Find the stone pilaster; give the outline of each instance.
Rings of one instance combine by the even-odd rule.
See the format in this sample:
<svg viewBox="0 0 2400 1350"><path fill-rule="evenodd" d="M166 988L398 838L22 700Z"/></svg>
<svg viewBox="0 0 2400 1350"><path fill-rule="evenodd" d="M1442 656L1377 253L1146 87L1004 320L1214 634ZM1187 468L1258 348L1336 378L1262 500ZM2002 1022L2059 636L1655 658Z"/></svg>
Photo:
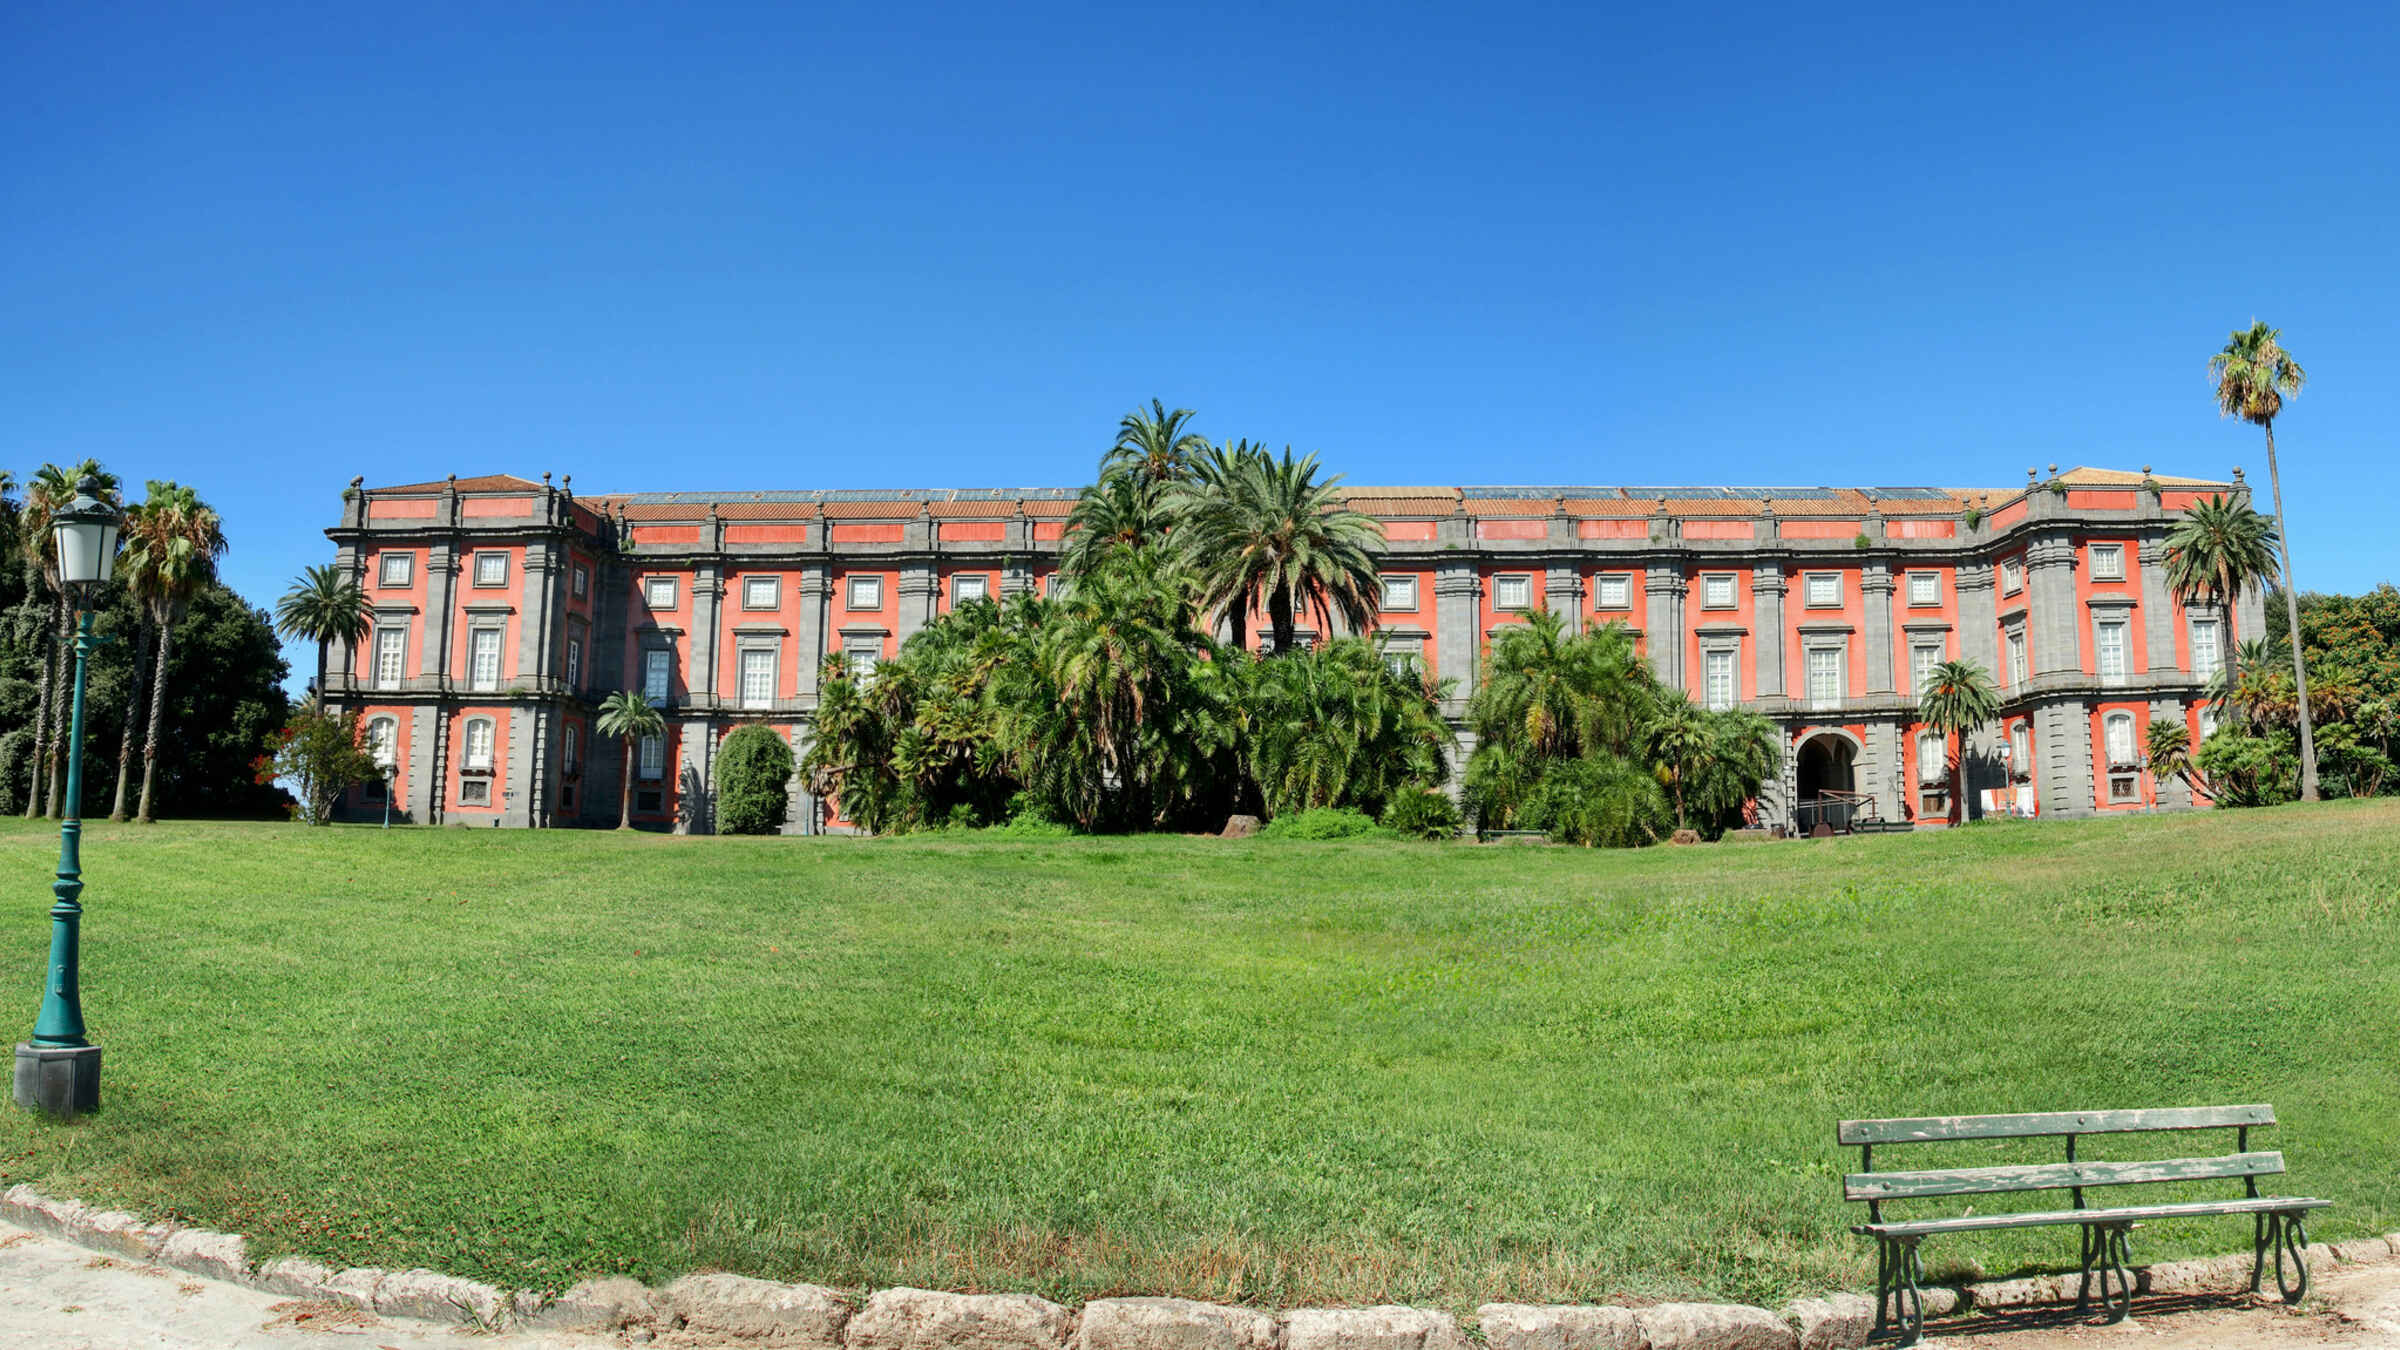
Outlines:
<svg viewBox="0 0 2400 1350"><path fill-rule="evenodd" d="M449 675L450 618L456 602L458 555L452 543L445 541L431 545L425 552L425 607L418 619L419 630L411 644L416 660L416 675L429 683L424 687L443 688Z"/></svg>
<svg viewBox="0 0 2400 1350"><path fill-rule="evenodd" d="M1759 700L1777 699L1786 696L1786 674L1788 663L1784 640L1784 607L1788 586L1781 563L1763 561L1753 566L1751 587L1753 598L1754 697Z"/></svg>
<svg viewBox="0 0 2400 1350"><path fill-rule="evenodd" d="M2075 586L2076 551L2067 536L2054 536L2033 541L2026 552L2031 675L2081 672L2081 627L2084 619Z"/></svg>
<svg viewBox="0 0 2400 1350"><path fill-rule="evenodd" d="M2142 618L2145 637L2144 648L2145 670L2153 674L2179 670L2176 653L2176 615L2166 578L2164 535L2151 535L2140 540L2138 558ZM2144 492L2141 499L2147 503L2151 498Z"/></svg>
<svg viewBox="0 0 2400 1350"><path fill-rule="evenodd" d="M729 701L732 695L722 687L720 647L721 628L720 615L726 588L721 565L713 560L698 563L691 577L693 631L688 638L690 701L703 707L718 706L718 701Z"/></svg>
<svg viewBox="0 0 2400 1350"><path fill-rule="evenodd" d="M1545 578L1545 597L1547 608L1561 618L1566 635L1575 635L1583 630L1583 602L1585 594L1585 583L1579 571L1571 566L1555 566L1548 569Z"/></svg>
<svg viewBox="0 0 2400 1350"><path fill-rule="evenodd" d="M1471 696L1482 643L1479 629L1481 581L1472 563L1444 561L1437 572L1434 582L1438 654L1441 677L1455 681L1453 700L1461 706Z"/></svg>
<svg viewBox="0 0 2400 1350"><path fill-rule="evenodd" d="M1894 693L1894 641L1892 611L1894 583L1888 563L1878 560L1866 564L1861 571L1863 638L1866 650L1866 693L1869 697L1888 696Z"/></svg>
<svg viewBox="0 0 2400 1350"><path fill-rule="evenodd" d="M2154 771L2151 775L2159 806L2167 808L2190 807L2194 803L2189 785L2179 775ZM2152 723L2164 722L2186 724L2186 706L2182 700L2170 698L2153 698L2148 707L2148 718ZM2199 747L2195 744L2190 749L2195 755Z"/></svg>
<svg viewBox="0 0 2400 1350"><path fill-rule="evenodd" d="M1644 587L1646 602L1646 643L1653 668L1661 682L1674 689L1686 689L1683 654L1685 633L1684 612L1688 583L1679 564L1672 567L1654 567L1647 572Z"/></svg>
<svg viewBox="0 0 2400 1350"><path fill-rule="evenodd" d="M794 641L798 694L804 705L813 707L820 693L820 676L827 648L827 613L832 584L828 564L821 560L803 563L797 574L799 604Z"/></svg>
<svg viewBox="0 0 2400 1350"><path fill-rule="evenodd" d="M896 642L902 644L932 621L938 611L939 580L934 564L930 562L912 562L904 565L899 572Z"/></svg>
<svg viewBox="0 0 2400 1350"><path fill-rule="evenodd" d="M1961 659L1978 665L1999 684L2003 673L1997 631L1997 609L1993 568L1986 563L1968 562L1956 565L1954 576L1960 632L1956 648Z"/></svg>
<svg viewBox="0 0 2400 1350"><path fill-rule="evenodd" d="M2085 817L2094 813L2095 785L2092 773L2092 736L2087 708L2080 699L2051 700L2035 711L2035 749L2038 810L2044 817Z"/></svg>
<svg viewBox="0 0 2400 1350"><path fill-rule="evenodd" d="M1901 729L1898 723L1888 720L1874 720L1865 725L1864 747L1858 757L1854 772L1856 790L1869 794L1874 800L1879 816L1885 821L1900 821L1908 818L1904 808L1903 763L1901 753Z"/></svg>
<svg viewBox="0 0 2400 1350"><path fill-rule="evenodd" d="M715 748L715 736L710 722L699 717L681 720L677 762L675 769L678 791L673 832L680 834L707 834L713 832L713 782L711 774Z"/></svg>

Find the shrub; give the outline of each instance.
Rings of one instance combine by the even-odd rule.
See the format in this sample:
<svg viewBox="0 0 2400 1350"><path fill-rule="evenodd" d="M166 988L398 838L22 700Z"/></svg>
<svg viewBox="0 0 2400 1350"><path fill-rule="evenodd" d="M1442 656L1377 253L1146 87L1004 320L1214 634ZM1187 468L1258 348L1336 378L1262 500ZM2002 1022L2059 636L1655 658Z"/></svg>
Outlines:
<svg viewBox="0 0 2400 1350"><path fill-rule="evenodd" d="M1590 757L1553 764L1527 798L1518 822L1521 827L1546 831L1555 842L1601 847L1638 847L1657 842L1674 828L1673 811L1657 778L1636 763L1611 757Z"/></svg>
<svg viewBox="0 0 2400 1350"><path fill-rule="evenodd" d="M1021 813L1000 824L990 827L985 833L995 836L1032 839L1050 839L1071 837L1076 832L1072 826L1052 820L1038 810Z"/></svg>
<svg viewBox="0 0 2400 1350"><path fill-rule="evenodd" d="M1373 835L1380 832L1380 826L1363 812L1350 808L1319 808L1278 816L1261 829L1258 837L1293 840L1329 840Z"/></svg>
<svg viewBox="0 0 2400 1350"><path fill-rule="evenodd" d="M789 745L780 734L760 723L737 728L724 741L718 753L717 829L727 834L770 834L779 832L787 815L789 787L795 762Z"/></svg>
<svg viewBox="0 0 2400 1350"><path fill-rule="evenodd" d="M267 751L256 763L256 779L262 785L288 781L295 789L294 817L310 825L328 824L332 807L349 787L379 777L381 768L361 745L358 713L327 713L311 703L293 714L285 726L268 738Z"/></svg>
<svg viewBox="0 0 2400 1350"><path fill-rule="evenodd" d="M1863 550L1869 549L1872 545L1872 541L1866 533L1862 531L1855 536L1852 545L1854 549Z"/></svg>
<svg viewBox="0 0 2400 1350"><path fill-rule="evenodd" d="M1445 839L1455 837L1462 827L1461 816L1457 806L1447 794L1437 789L1420 787L1404 787L1395 793L1384 811L1381 822L1384 829L1406 836L1430 839Z"/></svg>

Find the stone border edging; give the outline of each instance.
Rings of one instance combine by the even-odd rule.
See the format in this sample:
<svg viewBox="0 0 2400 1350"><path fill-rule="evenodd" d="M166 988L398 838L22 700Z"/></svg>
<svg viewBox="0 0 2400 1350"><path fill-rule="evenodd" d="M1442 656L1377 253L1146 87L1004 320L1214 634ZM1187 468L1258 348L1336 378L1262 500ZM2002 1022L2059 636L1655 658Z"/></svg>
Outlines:
<svg viewBox="0 0 2400 1350"><path fill-rule="evenodd" d="M804 1350L1474 1350L1468 1335L1449 1312L1409 1307L1301 1308L1280 1313L1159 1296L1097 1299L1076 1310L1027 1294L961 1294L905 1288L877 1290L861 1302L841 1290L719 1273L691 1274L655 1289L623 1276L584 1281L558 1295L508 1290L427 1270L331 1269L305 1258L283 1257L252 1267L245 1237L164 1223L51 1198L21 1184L0 1194L0 1220L98 1251L287 1296L345 1302L385 1315L503 1327L589 1332L689 1330ZM1746 1305L1666 1302L1647 1306L1484 1304L1477 1311L1477 1330L1488 1350L1859 1350L1874 1321L1875 1301L1859 1294L1837 1293L1792 1302L1779 1312ZM1926 1289L1928 1318L1968 1309L2019 1307L2070 1300L2078 1277L2063 1274ZM2136 1268L2137 1293L2191 1293L2246 1288L2251 1256L2236 1254ZM2400 1234L2308 1245L2311 1266L2379 1264L2400 1255Z"/></svg>

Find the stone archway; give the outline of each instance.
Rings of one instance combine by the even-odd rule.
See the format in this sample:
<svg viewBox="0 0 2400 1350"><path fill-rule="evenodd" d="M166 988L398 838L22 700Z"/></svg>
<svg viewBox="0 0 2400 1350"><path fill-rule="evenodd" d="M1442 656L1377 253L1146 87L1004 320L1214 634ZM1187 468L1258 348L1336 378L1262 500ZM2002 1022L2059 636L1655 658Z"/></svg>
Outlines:
<svg viewBox="0 0 2400 1350"><path fill-rule="evenodd" d="M1853 738L1841 732L1825 731L1809 736L1795 750L1795 795L1792 820L1797 831L1808 835L1821 823L1838 832L1850 828L1854 805L1826 801L1826 793L1856 793L1856 765L1860 747Z"/></svg>

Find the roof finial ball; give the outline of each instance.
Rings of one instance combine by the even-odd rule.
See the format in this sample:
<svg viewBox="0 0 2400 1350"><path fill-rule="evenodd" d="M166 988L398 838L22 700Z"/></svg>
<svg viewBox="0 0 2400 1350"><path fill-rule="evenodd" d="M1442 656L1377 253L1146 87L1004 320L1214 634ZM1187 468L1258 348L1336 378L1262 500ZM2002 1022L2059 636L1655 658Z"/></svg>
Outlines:
<svg viewBox="0 0 2400 1350"><path fill-rule="evenodd" d="M2152 466L2149 464L2144 464L2141 471L2145 476L2149 476L2152 472Z"/></svg>
<svg viewBox="0 0 2400 1350"><path fill-rule="evenodd" d="M355 475L350 481L350 486L355 489L363 486L363 475Z"/></svg>
<svg viewBox="0 0 2400 1350"><path fill-rule="evenodd" d="M2027 473L2029 484L2037 480L2038 476L2038 469L2029 465Z"/></svg>
<svg viewBox="0 0 2400 1350"><path fill-rule="evenodd" d="M2232 471L2232 480L2238 483L2244 481L2244 471L2241 466L2236 465Z"/></svg>
<svg viewBox="0 0 2400 1350"><path fill-rule="evenodd" d="M543 476L543 483L546 489L551 485L553 475L551 471L544 471Z"/></svg>
<svg viewBox="0 0 2400 1350"><path fill-rule="evenodd" d="M2058 464L2052 461L2047 467L2051 475L2056 476L2058 472Z"/></svg>

